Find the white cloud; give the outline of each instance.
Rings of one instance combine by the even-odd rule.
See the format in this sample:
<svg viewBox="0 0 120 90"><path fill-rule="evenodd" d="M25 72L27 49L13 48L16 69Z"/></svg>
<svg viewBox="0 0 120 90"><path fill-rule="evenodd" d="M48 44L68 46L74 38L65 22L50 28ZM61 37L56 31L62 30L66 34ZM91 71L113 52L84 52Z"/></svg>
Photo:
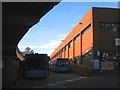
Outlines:
<svg viewBox="0 0 120 90"><path fill-rule="evenodd" d="M61 42L60 40L53 40L48 43L41 45L34 45L30 47L32 48L45 48L43 49L53 48L57 47Z"/></svg>
<svg viewBox="0 0 120 90"><path fill-rule="evenodd" d="M55 49L56 48L61 44L62 40L64 40L66 36L67 36L69 32L64 31L65 30L66 30L71 27L73 26L67 26L59 28L59 30L63 30L64 32L60 32L59 34L55 34L54 37L54 39L50 40L48 41L50 42L45 42L49 40L45 40L39 43L38 42L36 43L31 44L27 42L26 42L23 44L18 44L18 49L19 47L20 51L24 51L26 47L31 47L29 48L34 49L32 50L36 53L45 53L49 55L53 54L52 53ZM45 44L39 44L43 42ZM30 38L29 36L28 38Z"/></svg>
<svg viewBox="0 0 120 90"><path fill-rule="evenodd" d="M57 34L56 37L60 40L66 39L65 38L67 35L67 33L59 33L61 34Z"/></svg>
<svg viewBox="0 0 120 90"><path fill-rule="evenodd" d="M40 52L38 53L47 53L49 56L55 49L56 48L60 45L61 41L59 40L53 40L48 43L41 45L37 46L39 45L35 46L32 46L30 47L34 49L32 50L36 49L38 49L36 50Z"/></svg>
<svg viewBox="0 0 120 90"><path fill-rule="evenodd" d="M60 34L62 35L58 35L59 39L55 40L52 40L48 43L37 45L39 44L35 45L36 44L32 45L29 45L29 44L22 46L17 46L19 47L21 51L25 49L27 47L31 47L29 48L34 49L32 50L36 53L47 53L48 55L52 55L51 54L55 49L56 48L60 45L62 39L63 41L64 37L63 39L64 35Z"/></svg>
<svg viewBox="0 0 120 90"><path fill-rule="evenodd" d="M64 39L67 35L68 34L64 32L62 33L61 33L54 35L54 39L50 40L47 44L46 41L48 40L44 40L43 43L45 44L35 43L31 44L27 43L21 44L22 45L18 44L18 49L19 47L20 51L24 51L26 47L31 47L29 48L34 49L32 50L36 53L45 53L49 55L53 54L52 53L55 49L56 48L61 44L62 40L64 40Z"/></svg>

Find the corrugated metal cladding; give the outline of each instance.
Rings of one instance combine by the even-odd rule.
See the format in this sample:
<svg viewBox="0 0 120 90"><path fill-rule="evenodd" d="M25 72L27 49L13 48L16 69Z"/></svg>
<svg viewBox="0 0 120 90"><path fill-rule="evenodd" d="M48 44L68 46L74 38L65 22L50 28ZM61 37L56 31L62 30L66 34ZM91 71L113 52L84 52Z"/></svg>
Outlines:
<svg viewBox="0 0 120 90"><path fill-rule="evenodd" d="M80 61L80 63L85 64L92 67L92 60L96 59L100 60L101 57L97 54L99 53L100 54L104 51L111 52L109 51L114 51L115 53L120 51L120 49L118 49L120 46L119 44L115 45L115 43L119 43L118 41L120 41L118 38L120 38L120 23L118 20L118 13L120 10L120 9L114 8L104 8L92 7L86 14L82 19L74 28L64 40L50 56L51 60L53 60L60 57L61 58L68 58L73 61ZM117 40L116 39L117 37Z"/></svg>

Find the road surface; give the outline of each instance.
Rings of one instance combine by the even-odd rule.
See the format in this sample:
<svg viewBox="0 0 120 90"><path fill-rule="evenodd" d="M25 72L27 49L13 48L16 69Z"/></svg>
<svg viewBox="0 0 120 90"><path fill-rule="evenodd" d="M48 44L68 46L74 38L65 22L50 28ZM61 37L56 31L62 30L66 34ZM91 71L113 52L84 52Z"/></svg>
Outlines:
<svg viewBox="0 0 120 90"><path fill-rule="evenodd" d="M27 79L17 82L14 86L13 84L12 88L118 88L118 77L111 76L107 77L109 76L81 76L81 75L70 72L71 73L55 73L50 71L50 74L48 78L46 79Z"/></svg>

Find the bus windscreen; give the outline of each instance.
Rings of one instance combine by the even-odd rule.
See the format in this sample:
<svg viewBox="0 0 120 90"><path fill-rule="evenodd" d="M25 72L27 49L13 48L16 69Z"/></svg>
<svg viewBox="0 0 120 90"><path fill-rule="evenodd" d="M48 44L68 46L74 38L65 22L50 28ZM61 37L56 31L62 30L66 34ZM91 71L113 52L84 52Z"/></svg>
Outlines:
<svg viewBox="0 0 120 90"><path fill-rule="evenodd" d="M26 66L29 68L33 68L36 69L34 68L39 69L45 69L46 67L46 63L47 63L46 59L47 58L39 55L29 55L31 56L27 56L26 64L27 62Z"/></svg>

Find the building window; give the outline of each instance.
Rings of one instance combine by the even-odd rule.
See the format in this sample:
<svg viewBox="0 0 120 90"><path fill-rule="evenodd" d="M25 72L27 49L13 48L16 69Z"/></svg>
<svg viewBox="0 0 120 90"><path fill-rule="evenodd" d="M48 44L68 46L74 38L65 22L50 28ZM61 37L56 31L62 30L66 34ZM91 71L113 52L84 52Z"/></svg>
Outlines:
<svg viewBox="0 0 120 90"><path fill-rule="evenodd" d="M79 34L73 39L76 40L79 38L80 34Z"/></svg>
<svg viewBox="0 0 120 90"><path fill-rule="evenodd" d="M60 55L62 52L62 50L60 50Z"/></svg>
<svg viewBox="0 0 120 90"><path fill-rule="evenodd" d="M64 53L65 49L63 46L63 51Z"/></svg>
<svg viewBox="0 0 120 90"><path fill-rule="evenodd" d="M83 55L82 57L85 57L93 55L93 49L90 50Z"/></svg>
<svg viewBox="0 0 120 90"><path fill-rule="evenodd" d="M120 23L116 23L108 22L99 22L99 29L103 32L118 32L120 27Z"/></svg>
<svg viewBox="0 0 120 90"><path fill-rule="evenodd" d="M66 45L65 48L65 50L68 50L68 45Z"/></svg>
<svg viewBox="0 0 120 90"><path fill-rule="evenodd" d="M72 47L73 47L73 42L72 40L69 44L69 48Z"/></svg>
<svg viewBox="0 0 120 90"><path fill-rule="evenodd" d="M64 51L66 51L66 45L64 48Z"/></svg>
<svg viewBox="0 0 120 90"><path fill-rule="evenodd" d="M64 52L64 48L62 48L61 51L61 53Z"/></svg>
<svg viewBox="0 0 120 90"><path fill-rule="evenodd" d="M90 24L82 31L82 35L83 34L90 30L91 26L91 24Z"/></svg>
<svg viewBox="0 0 120 90"><path fill-rule="evenodd" d="M115 40L115 44L116 46L120 46L120 38L116 38Z"/></svg>
<svg viewBox="0 0 120 90"><path fill-rule="evenodd" d="M61 49L61 54L63 51L63 49Z"/></svg>
<svg viewBox="0 0 120 90"><path fill-rule="evenodd" d="M59 54L56 54L56 59L58 55Z"/></svg>
<svg viewBox="0 0 120 90"><path fill-rule="evenodd" d="M60 54L60 50L58 53L58 57Z"/></svg>

